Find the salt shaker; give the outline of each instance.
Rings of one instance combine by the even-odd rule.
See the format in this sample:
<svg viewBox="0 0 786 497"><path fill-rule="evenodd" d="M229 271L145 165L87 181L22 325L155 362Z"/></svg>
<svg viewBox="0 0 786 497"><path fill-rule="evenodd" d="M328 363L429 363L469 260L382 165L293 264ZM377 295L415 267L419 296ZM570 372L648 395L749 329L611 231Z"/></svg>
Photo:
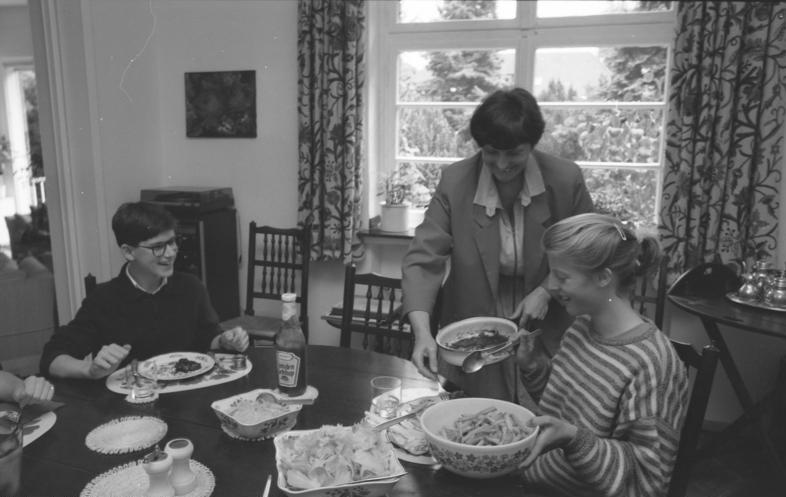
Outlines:
<svg viewBox="0 0 786 497"><path fill-rule="evenodd" d="M173 462L172 456L156 447L153 452L146 455L143 460L142 466L147 473L149 478L149 485L145 497L175 497L175 490L170 482L169 477Z"/></svg>
<svg viewBox="0 0 786 497"><path fill-rule="evenodd" d="M183 495L193 491L197 484L196 476L190 466L190 461L194 448L190 440L183 438L177 438L170 441L166 444L165 451L172 457L172 469L170 477L170 481L173 487L176 495Z"/></svg>

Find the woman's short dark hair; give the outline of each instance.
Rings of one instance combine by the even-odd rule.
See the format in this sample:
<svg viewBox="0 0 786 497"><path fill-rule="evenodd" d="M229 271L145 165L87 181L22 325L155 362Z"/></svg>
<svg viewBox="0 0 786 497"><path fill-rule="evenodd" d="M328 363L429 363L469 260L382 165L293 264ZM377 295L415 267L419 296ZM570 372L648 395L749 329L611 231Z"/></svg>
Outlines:
<svg viewBox="0 0 786 497"><path fill-rule="evenodd" d="M498 90L490 95L476 108L470 121L470 133L480 148L487 145L500 150L507 150L515 148L523 144L528 144L534 147L539 141L545 129L545 123L538 104L533 95L520 87L507 90Z"/></svg>
<svg viewBox="0 0 786 497"><path fill-rule="evenodd" d="M139 243L157 236L163 232L175 229L177 222L173 215L164 208L156 204L145 202L129 202L121 205L112 218L112 226L118 246L125 244L136 247Z"/></svg>

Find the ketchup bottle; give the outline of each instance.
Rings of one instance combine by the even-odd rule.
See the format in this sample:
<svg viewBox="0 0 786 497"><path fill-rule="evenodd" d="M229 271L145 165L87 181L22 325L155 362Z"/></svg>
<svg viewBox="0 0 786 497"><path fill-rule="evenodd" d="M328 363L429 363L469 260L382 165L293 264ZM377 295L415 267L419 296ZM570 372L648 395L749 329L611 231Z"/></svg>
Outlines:
<svg viewBox="0 0 786 497"><path fill-rule="evenodd" d="M305 393L307 385L307 358L306 341L300 323L297 310L296 297L295 293L284 293L282 297L282 319L283 323L275 338L278 384L279 391L290 396L299 396Z"/></svg>

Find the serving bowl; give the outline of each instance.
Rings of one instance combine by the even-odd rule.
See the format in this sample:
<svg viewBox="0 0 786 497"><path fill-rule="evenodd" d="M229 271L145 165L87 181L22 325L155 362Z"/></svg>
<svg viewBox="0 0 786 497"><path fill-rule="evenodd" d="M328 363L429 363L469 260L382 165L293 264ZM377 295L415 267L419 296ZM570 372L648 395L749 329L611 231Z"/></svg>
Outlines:
<svg viewBox="0 0 786 497"><path fill-rule="evenodd" d="M494 329L504 336L511 337L517 332L518 328L516 323L508 319L496 317L473 317L451 323L439 330L436 339L440 356L449 364L456 366L461 366L464 359L472 352L476 350L485 351L493 348L500 344L469 350L462 350L451 348L448 344L470 336L483 329ZM488 359L487 364L498 362L492 357ZM503 352L498 360L507 357Z"/></svg>
<svg viewBox="0 0 786 497"><path fill-rule="evenodd" d="M492 407L499 411L510 414L524 426L535 415L524 407L514 403L496 399L476 398L461 398L443 401L429 407L421 415L420 422L430 446L432 456L446 469L454 473L471 478L492 478L515 471L529 454L536 439L538 430L536 426L526 437L501 445L474 445L456 442L447 438L443 432L444 428L453 428L457 419L463 415L473 415Z"/></svg>
<svg viewBox="0 0 786 497"><path fill-rule="evenodd" d="M362 428L361 427L327 426L313 430L297 430L279 434L274 439L274 445L276 449L277 485L280 490L290 497L380 497L389 493L395 485L406 473L398 460L391 444L385 440L383 434L375 432L368 427ZM377 460L386 470L371 478L361 479L348 483L304 489L297 489L287 483L287 472L293 469L292 458L301 458L317 471L324 470L326 465L321 463L320 456L329 458L334 462L333 458L338 452L331 442L358 428L366 431L364 437L373 436L376 440ZM347 442L340 444L346 449L360 449L368 446L368 438L358 441L349 438ZM321 443L313 443L318 439Z"/></svg>
<svg viewBox="0 0 786 497"><path fill-rule="evenodd" d="M298 412L302 409L302 404L293 404L277 406L276 410L278 412L267 415L260 414L252 419L245 415L241 416L237 410L240 405L245 403L256 402L260 393L274 393L268 389L256 389L250 391L215 401L210 405L220 421L223 428L230 434L238 438L255 440L269 438L279 433L290 429L296 425Z"/></svg>

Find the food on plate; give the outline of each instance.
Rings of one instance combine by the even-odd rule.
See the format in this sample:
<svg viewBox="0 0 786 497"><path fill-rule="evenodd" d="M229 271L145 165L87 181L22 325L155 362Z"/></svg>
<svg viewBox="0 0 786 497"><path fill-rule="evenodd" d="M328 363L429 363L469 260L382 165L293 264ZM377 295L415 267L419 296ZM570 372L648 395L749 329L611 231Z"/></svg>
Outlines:
<svg viewBox="0 0 786 497"><path fill-rule="evenodd" d="M359 424L351 426L324 426L320 429L298 435L289 434L281 439L278 457L280 463L279 471L283 472L287 487L294 490L313 489L350 483L370 478L395 474L396 459L389 444L384 440L384 435L364 425Z"/></svg>
<svg viewBox="0 0 786 497"><path fill-rule="evenodd" d="M403 450L417 456L429 454L429 446L419 420L419 414L414 417L405 420L398 424L391 426L387 431L388 437L393 444ZM417 398L405 403L399 408L398 415L403 415L416 409L422 410L435 403L439 400L433 397Z"/></svg>
<svg viewBox="0 0 786 497"><path fill-rule="evenodd" d="M494 446L507 444L526 438L534 429L512 415L501 411L495 407L489 407L471 415L463 414L455 421L452 428L444 427L441 434L453 442L471 445L484 446Z"/></svg>
<svg viewBox="0 0 786 497"><path fill-rule="evenodd" d="M287 407L279 403L261 399L254 400L250 399L242 399L232 405L228 413L234 420L241 424L249 425L253 425L267 419L281 415L289 411Z"/></svg>
<svg viewBox="0 0 786 497"><path fill-rule="evenodd" d="M495 329L480 329L460 334L458 338L445 344L446 347L457 350L466 351L478 350L502 344L508 341L508 337Z"/></svg>
<svg viewBox="0 0 786 497"><path fill-rule="evenodd" d="M201 363L186 358L182 358L175 362L174 367L174 371L177 373L186 373L200 369L203 365Z"/></svg>

